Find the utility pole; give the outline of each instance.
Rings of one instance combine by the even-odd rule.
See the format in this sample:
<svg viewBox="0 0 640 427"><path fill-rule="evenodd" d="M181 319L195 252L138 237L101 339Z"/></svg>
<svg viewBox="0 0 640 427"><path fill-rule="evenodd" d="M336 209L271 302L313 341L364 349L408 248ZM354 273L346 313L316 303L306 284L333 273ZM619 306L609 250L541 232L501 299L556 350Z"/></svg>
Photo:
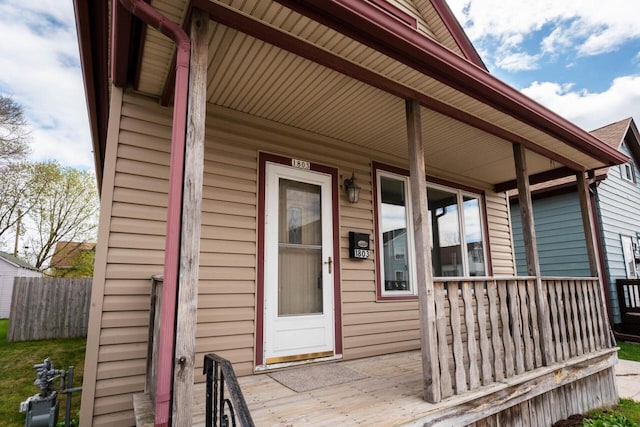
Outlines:
<svg viewBox="0 0 640 427"><path fill-rule="evenodd" d="M16 227L15 241L14 248L13 257L18 257L19 236L20 236L21 216L21 212L22 211L18 210L18 216L19 216Z"/></svg>

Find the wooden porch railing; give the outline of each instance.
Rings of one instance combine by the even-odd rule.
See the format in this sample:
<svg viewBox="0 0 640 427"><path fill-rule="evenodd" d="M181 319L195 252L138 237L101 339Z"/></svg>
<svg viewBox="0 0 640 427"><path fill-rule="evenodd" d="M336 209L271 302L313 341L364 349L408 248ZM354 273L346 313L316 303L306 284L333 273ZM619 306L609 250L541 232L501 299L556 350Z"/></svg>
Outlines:
<svg viewBox="0 0 640 427"><path fill-rule="evenodd" d="M149 395L152 405L155 405L155 396L157 377L157 370L158 362L157 357L159 350L160 317L162 302L162 296L163 276L159 275L153 275L151 281L150 313L149 320L149 329L147 355L147 364L145 390Z"/></svg>
<svg viewBox="0 0 640 427"><path fill-rule="evenodd" d="M611 343L598 278L543 278L542 283L548 305L547 310L552 333L551 342L542 342L538 327L539 308L536 304L535 291L535 277L504 279L484 278L472 279L434 280L438 355L440 366L441 393L444 398L512 377L543 366L542 350L545 345L559 362L587 353L611 347Z"/></svg>

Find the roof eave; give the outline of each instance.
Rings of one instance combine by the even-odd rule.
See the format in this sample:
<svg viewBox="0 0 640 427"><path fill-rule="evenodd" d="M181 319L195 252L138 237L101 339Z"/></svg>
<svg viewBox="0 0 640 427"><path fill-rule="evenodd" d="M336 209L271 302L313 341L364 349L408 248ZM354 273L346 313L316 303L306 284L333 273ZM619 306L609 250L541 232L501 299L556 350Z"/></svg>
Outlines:
<svg viewBox="0 0 640 427"><path fill-rule="evenodd" d="M505 83L499 80L480 67L450 51L438 43L402 24L368 4L359 0L317 0L312 3L303 3L293 0L274 0L280 3L351 37L358 41L383 53L483 102L556 138L602 162L606 166L625 162L626 157L613 148L608 146L579 127L539 104Z"/></svg>
<svg viewBox="0 0 640 427"><path fill-rule="evenodd" d="M337 30L477 99L561 140L573 147L608 165L620 164L628 161L628 157L623 154L489 74L486 70L450 51L429 38L409 29L383 14L376 13L377 9L359 0L320 0L305 4L291 0L276 0L284 5ZM106 136L106 121L102 124L100 118L105 116L108 100L104 95L108 87L108 79L106 75L106 48L103 54L104 70L96 70L95 64L100 62L90 56L96 44L106 46L106 41L101 40L100 34L106 35L106 28L100 28L96 31L88 31L90 24L107 21L106 6L93 13L98 15L103 14L103 19L88 19L89 9L83 1L75 0L81 55L91 121L97 175L101 178ZM120 54L116 52L114 60L120 60Z"/></svg>
<svg viewBox="0 0 640 427"><path fill-rule="evenodd" d="M82 70L93 150L95 167L98 189L101 189L108 121L109 99L107 62L108 40L107 32L108 18L107 2L87 2L79 0L73 0L80 57Z"/></svg>

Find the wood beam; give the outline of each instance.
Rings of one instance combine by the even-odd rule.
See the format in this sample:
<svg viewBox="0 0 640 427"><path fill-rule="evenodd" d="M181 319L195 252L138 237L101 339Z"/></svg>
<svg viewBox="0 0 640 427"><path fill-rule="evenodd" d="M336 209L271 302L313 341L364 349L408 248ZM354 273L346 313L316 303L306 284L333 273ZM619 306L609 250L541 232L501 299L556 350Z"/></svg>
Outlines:
<svg viewBox="0 0 640 427"><path fill-rule="evenodd" d="M607 339L609 345L613 345L612 332L610 325L612 320L611 311L611 303L609 293L606 289L607 288L608 280L604 270L604 263L600 249L600 238L598 230L599 226L595 216L594 208L595 202L593 201L590 193L589 182L583 173L576 173L576 182L580 205L583 226L591 276L599 278L600 284L601 299L605 306L601 307L607 314L604 318L605 324L605 328L608 332Z"/></svg>
<svg viewBox="0 0 640 427"><path fill-rule="evenodd" d="M435 319L435 304L431 253L430 246L429 217L427 207L427 192L424 154L420 113L420 103L416 100L406 100L406 114L410 168L410 179L417 276L416 283L418 290L419 304L424 396L425 400L434 404L441 400L441 392Z"/></svg>
<svg viewBox="0 0 640 427"><path fill-rule="evenodd" d="M561 167L559 168L535 174L529 176L529 184L533 185L569 176L575 174L576 170L565 167ZM494 186L494 191L497 193L505 192L517 188L517 180L512 180L499 183Z"/></svg>
<svg viewBox="0 0 640 427"><path fill-rule="evenodd" d="M591 276L594 277L600 277L598 258L598 252L597 241L594 233L596 224L595 224L590 202L589 187L588 183L585 177L584 173L575 173L580 206L583 226Z"/></svg>
<svg viewBox="0 0 640 427"><path fill-rule="evenodd" d="M548 316L548 303L543 288L537 246L533 211L531 194L529 186L529 180L526 161L526 150L521 144L513 144L514 159L515 163L517 185L519 196L519 204L527 265L528 276L535 276L535 287L536 303L538 307L538 327L541 339L543 364L547 366L553 363L555 359L553 351L551 328L550 320Z"/></svg>
<svg viewBox="0 0 640 427"><path fill-rule="evenodd" d="M190 29L191 47L188 104L188 120L186 142L182 210L179 278L175 346L172 425L191 426L195 357L195 340L199 267L200 239L206 115L206 101L209 15L199 10L194 10Z"/></svg>

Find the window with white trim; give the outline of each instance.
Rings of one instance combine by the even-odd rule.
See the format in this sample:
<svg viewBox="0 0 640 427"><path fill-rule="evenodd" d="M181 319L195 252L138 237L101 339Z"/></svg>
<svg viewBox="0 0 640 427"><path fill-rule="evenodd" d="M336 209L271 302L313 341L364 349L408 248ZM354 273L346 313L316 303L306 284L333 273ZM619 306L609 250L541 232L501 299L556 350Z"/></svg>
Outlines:
<svg viewBox="0 0 640 427"><path fill-rule="evenodd" d="M441 185L427 184L428 207L431 227L433 275L437 277L458 277L485 276L487 271L486 263L482 211L482 199L480 195Z"/></svg>
<svg viewBox="0 0 640 427"><path fill-rule="evenodd" d="M382 291L382 295L408 296L415 295L413 249L413 231L407 224L412 224L408 177L384 171L377 170L377 197L378 243L378 253L380 257L380 269L379 273Z"/></svg>
<svg viewBox="0 0 640 427"><path fill-rule="evenodd" d="M633 183L635 182L635 178L632 164L630 163L620 164L621 175L622 179Z"/></svg>
<svg viewBox="0 0 640 427"><path fill-rule="evenodd" d="M460 277L483 276L487 274L486 250L484 230L483 195L442 185L428 183L427 188L428 206L433 268L433 276L438 277ZM378 279L382 296L412 296L416 294L415 283L415 271L413 229L406 224L412 224L409 180L407 176L380 169L375 169L377 200L376 210L378 253Z"/></svg>
<svg viewBox="0 0 640 427"><path fill-rule="evenodd" d="M621 240L625 265L626 274L628 279L638 278L638 272L636 266L636 260L635 256L637 247L632 236L621 235Z"/></svg>

